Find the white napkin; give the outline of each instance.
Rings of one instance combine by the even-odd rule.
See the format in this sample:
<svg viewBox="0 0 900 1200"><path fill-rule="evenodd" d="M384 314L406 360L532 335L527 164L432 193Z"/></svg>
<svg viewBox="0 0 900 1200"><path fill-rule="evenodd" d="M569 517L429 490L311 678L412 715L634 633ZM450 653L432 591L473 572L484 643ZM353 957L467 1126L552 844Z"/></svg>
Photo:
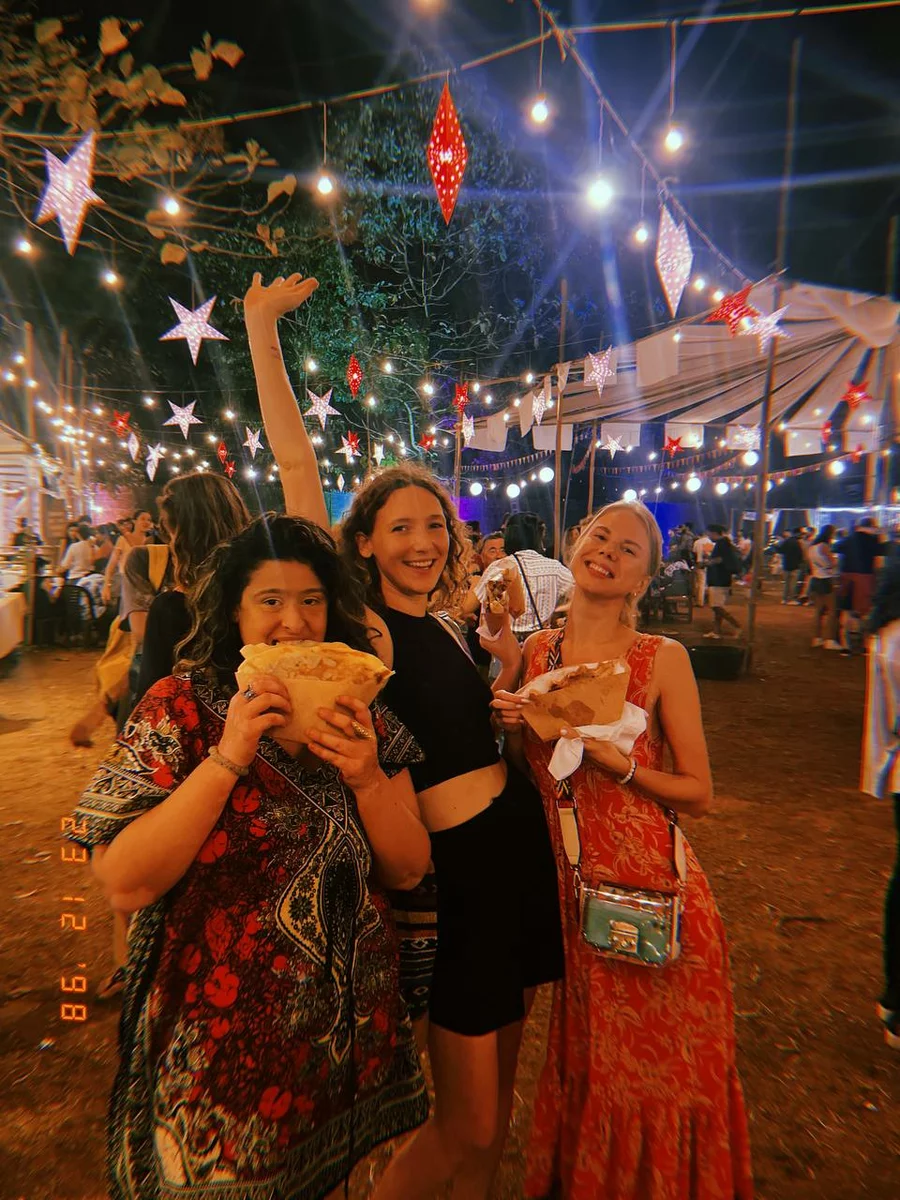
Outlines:
<svg viewBox="0 0 900 1200"><path fill-rule="evenodd" d="M557 781L567 778L581 765L584 751L584 738L611 742L622 754L630 756L637 738L647 729L647 711L626 701L622 717L616 722L608 725L578 726L574 731L580 737L570 738L559 738L547 769Z"/></svg>

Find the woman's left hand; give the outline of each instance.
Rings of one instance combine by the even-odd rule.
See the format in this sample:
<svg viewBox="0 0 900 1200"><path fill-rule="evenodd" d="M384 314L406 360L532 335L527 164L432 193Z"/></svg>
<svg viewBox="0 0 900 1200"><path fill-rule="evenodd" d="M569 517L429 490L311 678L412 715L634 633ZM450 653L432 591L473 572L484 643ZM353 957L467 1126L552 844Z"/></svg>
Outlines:
<svg viewBox="0 0 900 1200"><path fill-rule="evenodd" d="M616 747L612 742L588 738L583 739L585 756L598 766L616 776L626 776L630 768L631 760L620 751ZM561 731L561 737L575 738L579 736L574 730L566 729Z"/></svg>
<svg viewBox="0 0 900 1200"><path fill-rule="evenodd" d="M355 791L366 789L379 782L382 774L378 759L378 744L369 709L359 700L346 696L338 696L337 702L347 713L325 708L318 709L318 716L330 726L328 732L310 728L307 732L310 750L319 757L337 767L345 781Z"/></svg>

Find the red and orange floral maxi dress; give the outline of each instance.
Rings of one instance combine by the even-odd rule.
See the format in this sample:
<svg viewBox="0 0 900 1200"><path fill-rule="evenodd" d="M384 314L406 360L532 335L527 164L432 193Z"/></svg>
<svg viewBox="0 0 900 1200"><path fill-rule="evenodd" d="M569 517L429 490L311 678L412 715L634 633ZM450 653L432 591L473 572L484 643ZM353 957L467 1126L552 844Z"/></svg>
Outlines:
<svg viewBox="0 0 900 1200"><path fill-rule="evenodd" d="M744 1101L736 1067L733 1010L725 932L708 881L689 845L680 959L662 969L600 958L581 939L571 868L564 852L557 809L557 785L547 769L553 746L527 734L526 753L543 798L558 865L566 961L564 981L556 986L552 1007L547 1058L540 1078L528 1157L526 1197L568 1200L749 1200L753 1189ZM583 877L588 884L608 881L673 891L672 836L662 807L586 761L568 780L577 798ZM660 637L640 636L626 655L631 671L627 700L644 708ZM526 675L530 679L560 666L561 631L541 633ZM652 724L633 749L639 766L662 768L664 743Z"/></svg>

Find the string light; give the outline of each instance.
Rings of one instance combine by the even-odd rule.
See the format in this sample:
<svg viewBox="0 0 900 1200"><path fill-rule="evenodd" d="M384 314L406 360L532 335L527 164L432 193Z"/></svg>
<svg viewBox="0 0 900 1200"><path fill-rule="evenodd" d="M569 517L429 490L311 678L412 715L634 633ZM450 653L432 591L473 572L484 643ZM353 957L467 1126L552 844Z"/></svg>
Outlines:
<svg viewBox="0 0 900 1200"><path fill-rule="evenodd" d="M640 246L646 245L650 238L650 232L645 222L641 222L635 228L632 235L635 243Z"/></svg>
<svg viewBox="0 0 900 1200"><path fill-rule="evenodd" d="M424 393L429 396L434 395L435 388L430 382L426 380L422 385L422 389Z"/></svg>
<svg viewBox="0 0 900 1200"><path fill-rule="evenodd" d="M473 391L476 395L480 393L481 389L481 385L479 381L474 381L471 386Z"/></svg>
<svg viewBox="0 0 900 1200"><path fill-rule="evenodd" d="M633 489L630 488L625 490L622 497L625 502L630 503L636 502L638 498L637 492Z"/></svg>
<svg viewBox="0 0 900 1200"><path fill-rule="evenodd" d="M552 482L555 474L554 469L548 466L544 466L538 473L538 477L541 482L546 483Z"/></svg>
<svg viewBox="0 0 900 1200"><path fill-rule="evenodd" d="M493 403L493 398L492 394L488 393L485 398L485 405L490 407Z"/></svg>
<svg viewBox="0 0 900 1200"><path fill-rule="evenodd" d="M702 483L701 479L695 475L692 475L687 481L685 486L688 491L692 493L695 493L700 490Z"/></svg>
<svg viewBox="0 0 900 1200"><path fill-rule="evenodd" d="M178 216L181 212L181 206L177 198L172 195L165 195L161 202L161 206L168 215L173 217Z"/></svg>
<svg viewBox="0 0 900 1200"><path fill-rule="evenodd" d="M701 276L699 276L694 280L692 285L695 291L700 292L704 291L707 286L707 282L705 278Z"/></svg>
<svg viewBox="0 0 900 1200"><path fill-rule="evenodd" d="M392 374L394 369L392 362L388 359L383 362L382 367L383 372L387 374Z"/></svg>
<svg viewBox="0 0 900 1200"><path fill-rule="evenodd" d="M550 109L545 96L538 96L532 105L530 112L531 119L537 126L543 126L548 121L550 114Z"/></svg>
<svg viewBox="0 0 900 1200"><path fill-rule="evenodd" d="M143 396L143 402L146 407L155 407L155 399L148 395Z"/></svg>
<svg viewBox="0 0 900 1200"><path fill-rule="evenodd" d="M729 490L729 486L725 481L721 481L715 485L715 490L719 496L723 496L727 494Z"/></svg>
<svg viewBox="0 0 900 1200"><path fill-rule="evenodd" d="M843 461L838 459L830 463L828 468L829 472L832 476L839 476L843 474L845 470L845 465Z"/></svg>
<svg viewBox="0 0 900 1200"><path fill-rule="evenodd" d="M483 491L483 484L477 482L470 483L469 492L472 497L476 497L481 495Z"/></svg>
<svg viewBox="0 0 900 1200"><path fill-rule="evenodd" d="M103 284L107 287L113 289L118 287L121 282L121 278L113 269L105 269L101 276Z"/></svg>
<svg viewBox="0 0 900 1200"><path fill-rule="evenodd" d="M315 359L309 358L306 362L306 369L308 373L315 373L318 369L318 365Z"/></svg>
<svg viewBox="0 0 900 1200"><path fill-rule="evenodd" d="M667 152L673 155L678 153L684 146L686 140L683 130L677 126L670 126L667 131L664 138L664 146Z"/></svg>
<svg viewBox="0 0 900 1200"><path fill-rule="evenodd" d="M31 255L33 251L33 244L24 236L17 239L15 243L15 251L19 256L27 257Z"/></svg>
<svg viewBox="0 0 900 1200"><path fill-rule="evenodd" d="M759 460L759 454L754 450L751 449L746 451L742 457L742 461L746 467L752 467L758 464Z"/></svg>
<svg viewBox="0 0 900 1200"><path fill-rule="evenodd" d="M520 487L514 483L510 483L506 489L506 494L509 499L516 499L520 494Z"/></svg>
<svg viewBox="0 0 900 1200"><path fill-rule="evenodd" d="M597 176L588 186L586 196L589 206L596 211L604 211L609 208L614 198L615 193L612 185L608 179L603 176Z"/></svg>
<svg viewBox="0 0 900 1200"><path fill-rule="evenodd" d="M25 364L25 356L21 353L17 353L14 357L13 361L15 365L19 365L20 366Z"/></svg>

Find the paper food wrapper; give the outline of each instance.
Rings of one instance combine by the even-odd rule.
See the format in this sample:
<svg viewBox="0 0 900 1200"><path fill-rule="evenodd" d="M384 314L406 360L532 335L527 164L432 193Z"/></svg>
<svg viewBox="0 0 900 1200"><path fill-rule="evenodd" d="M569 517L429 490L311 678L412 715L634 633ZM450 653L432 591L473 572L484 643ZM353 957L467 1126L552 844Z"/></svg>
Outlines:
<svg viewBox="0 0 900 1200"><path fill-rule="evenodd" d="M575 729L587 726L609 727L621 719L625 708L630 669L626 661L615 659L610 661L563 668L538 676L516 694L531 701L522 711L523 717L540 739L547 741L559 738L562 728Z"/></svg>
<svg viewBox="0 0 900 1200"><path fill-rule="evenodd" d="M491 635L496 635L502 627L507 610L513 618L521 617L525 611L525 596L521 575L517 567L512 566L505 568L496 579L490 580L485 584L485 593L482 606L483 622L487 627ZM492 593L496 594L500 589L501 580L504 586L502 595L499 601L493 599Z"/></svg>
<svg viewBox="0 0 900 1200"><path fill-rule="evenodd" d="M273 731L279 740L307 744L307 729L326 731L330 728L318 717L317 710L322 707L336 709L338 696L351 696L369 706L393 674L376 656L355 650L343 643L301 641L273 646L262 644L242 647L244 661L236 672L239 687L243 690L254 677L272 674L284 683L290 695L292 713L288 724Z"/></svg>
<svg viewBox="0 0 900 1200"><path fill-rule="evenodd" d="M647 713L641 708L627 701L621 717L617 722L607 725L595 725L575 727L574 732L580 736L559 738L548 766L549 773L558 781L567 778L581 765L584 752L584 738L610 742L623 754L630 757L635 743L647 727Z"/></svg>

